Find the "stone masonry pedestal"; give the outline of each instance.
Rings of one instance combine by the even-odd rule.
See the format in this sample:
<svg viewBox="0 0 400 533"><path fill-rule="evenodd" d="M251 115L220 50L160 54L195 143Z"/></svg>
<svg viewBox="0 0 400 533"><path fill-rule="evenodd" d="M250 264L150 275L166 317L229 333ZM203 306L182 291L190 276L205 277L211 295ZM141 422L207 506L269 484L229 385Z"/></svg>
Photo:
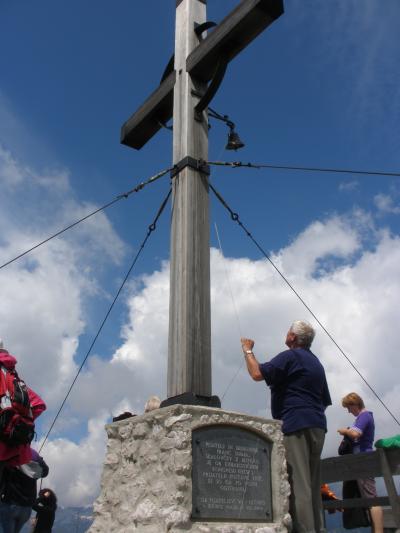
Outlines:
<svg viewBox="0 0 400 533"><path fill-rule="evenodd" d="M94 506L95 519L87 533L181 533L185 532L200 533L283 533L290 529L291 521L288 512L288 501L290 490L287 476L285 456L280 422L217 409L198 406L174 405L107 425L108 444L101 482L101 493ZM240 428L266 443L270 452L270 477L268 481L272 510L272 521L213 519L204 520L192 517L192 467L192 432L210 428ZM258 472L263 475L268 473Z"/></svg>

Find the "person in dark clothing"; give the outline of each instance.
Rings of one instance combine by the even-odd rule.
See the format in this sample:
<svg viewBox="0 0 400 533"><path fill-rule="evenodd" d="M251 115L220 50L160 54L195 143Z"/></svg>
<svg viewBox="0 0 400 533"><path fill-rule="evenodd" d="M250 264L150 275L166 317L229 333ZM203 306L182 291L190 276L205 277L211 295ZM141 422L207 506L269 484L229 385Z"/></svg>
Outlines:
<svg viewBox="0 0 400 533"><path fill-rule="evenodd" d="M32 507L36 500L37 492L37 479L47 476L49 470L47 465L35 450L31 449L32 459L29 463L15 467L6 467L4 471L4 484L0 499L0 531L3 533L16 533L20 532L24 524L28 521L31 514Z"/></svg>
<svg viewBox="0 0 400 533"><path fill-rule="evenodd" d="M310 349L315 333L311 325L304 321L294 321L287 333L285 343L289 349L278 354L268 362L260 364L253 353L254 340L245 338L241 339L242 346L248 371L253 380L266 382L271 391L271 411L274 419L282 420L283 443L285 447L291 493L290 498L290 512L293 522L293 532L298 533L318 533L323 530L320 471L320 458L327 428L325 410L332 403L323 366Z"/></svg>
<svg viewBox="0 0 400 533"><path fill-rule="evenodd" d="M55 494L50 488L45 488L40 490L38 498L33 506L33 510L37 511L35 525L32 533L51 533L55 518L55 514L57 507L57 499Z"/></svg>

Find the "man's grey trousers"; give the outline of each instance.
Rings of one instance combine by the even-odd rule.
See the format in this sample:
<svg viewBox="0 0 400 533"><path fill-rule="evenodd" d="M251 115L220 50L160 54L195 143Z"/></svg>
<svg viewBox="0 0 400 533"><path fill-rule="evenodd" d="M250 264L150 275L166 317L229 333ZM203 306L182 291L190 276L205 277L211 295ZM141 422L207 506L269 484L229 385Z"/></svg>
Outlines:
<svg viewBox="0 0 400 533"><path fill-rule="evenodd" d="M294 533L318 533L324 530L320 488L321 484L320 475L320 458L325 438L325 430L318 428L307 428L284 436L284 440L290 485L291 485L290 512L293 522Z"/></svg>

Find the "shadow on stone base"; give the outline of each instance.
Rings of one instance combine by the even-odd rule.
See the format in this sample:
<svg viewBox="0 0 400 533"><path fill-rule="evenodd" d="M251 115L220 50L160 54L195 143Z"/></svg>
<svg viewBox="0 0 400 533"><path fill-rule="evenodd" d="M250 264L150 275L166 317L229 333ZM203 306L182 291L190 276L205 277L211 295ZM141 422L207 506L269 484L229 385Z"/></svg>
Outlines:
<svg viewBox="0 0 400 533"><path fill-rule="evenodd" d="M182 405L195 405L214 408L221 408L221 402L218 396L207 396L199 395L191 392L187 392L176 396L170 397L162 401L160 406L161 408L179 404Z"/></svg>

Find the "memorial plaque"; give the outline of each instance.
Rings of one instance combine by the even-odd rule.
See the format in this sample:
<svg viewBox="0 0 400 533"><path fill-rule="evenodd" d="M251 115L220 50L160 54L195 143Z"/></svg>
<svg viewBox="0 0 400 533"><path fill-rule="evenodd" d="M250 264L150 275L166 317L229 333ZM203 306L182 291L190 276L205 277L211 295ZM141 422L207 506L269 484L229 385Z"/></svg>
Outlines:
<svg viewBox="0 0 400 533"><path fill-rule="evenodd" d="M194 430L192 434L192 518L222 520L264 521L269 522L273 521L272 510L271 477L271 443L258 434L240 427L228 425L214 425Z"/></svg>

